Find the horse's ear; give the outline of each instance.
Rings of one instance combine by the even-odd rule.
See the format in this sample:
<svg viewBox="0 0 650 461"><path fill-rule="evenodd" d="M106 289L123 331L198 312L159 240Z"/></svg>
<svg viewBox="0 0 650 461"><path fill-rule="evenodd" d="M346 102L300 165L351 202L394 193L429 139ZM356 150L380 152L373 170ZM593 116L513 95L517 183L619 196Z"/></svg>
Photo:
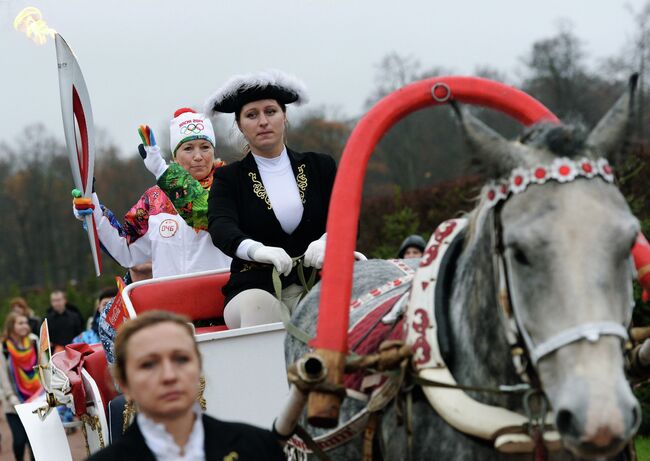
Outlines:
<svg viewBox="0 0 650 461"><path fill-rule="evenodd" d="M452 100L450 104L456 113L462 129L464 138L471 150L473 163L478 164L490 177L501 177L523 163L523 147L518 149L518 145L509 141L486 125L464 108Z"/></svg>
<svg viewBox="0 0 650 461"><path fill-rule="evenodd" d="M626 91L598 123L591 132L586 141L586 145L590 154L596 157L604 156L609 157L617 153L629 133L632 119L635 92L639 75L635 73L629 79L628 91Z"/></svg>

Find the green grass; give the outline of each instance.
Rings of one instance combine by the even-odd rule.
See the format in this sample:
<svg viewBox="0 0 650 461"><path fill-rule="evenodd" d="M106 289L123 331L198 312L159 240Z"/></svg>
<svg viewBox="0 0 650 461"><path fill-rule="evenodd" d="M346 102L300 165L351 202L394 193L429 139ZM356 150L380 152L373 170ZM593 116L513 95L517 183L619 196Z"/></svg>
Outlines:
<svg viewBox="0 0 650 461"><path fill-rule="evenodd" d="M635 443L637 454L637 461L650 461L650 437L642 437L640 436L635 439Z"/></svg>

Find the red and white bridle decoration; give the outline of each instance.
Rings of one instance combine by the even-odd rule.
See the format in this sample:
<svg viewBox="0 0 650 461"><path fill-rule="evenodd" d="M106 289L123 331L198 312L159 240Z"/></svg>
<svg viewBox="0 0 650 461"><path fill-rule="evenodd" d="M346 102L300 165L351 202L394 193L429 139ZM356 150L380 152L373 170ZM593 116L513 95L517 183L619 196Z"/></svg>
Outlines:
<svg viewBox="0 0 650 461"><path fill-rule="evenodd" d="M606 159L602 158L595 159L583 158L576 160L564 157L555 159L550 165L540 165L530 169L520 168L515 168L508 178L489 182L483 189L487 207L491 207L513 195L523 192L531 185L537 184L541 185L551 180L561 183L570 182L578 178L585 178L590 179L598 176L609 183L614 183L614 175L613 170Z"/></svg>

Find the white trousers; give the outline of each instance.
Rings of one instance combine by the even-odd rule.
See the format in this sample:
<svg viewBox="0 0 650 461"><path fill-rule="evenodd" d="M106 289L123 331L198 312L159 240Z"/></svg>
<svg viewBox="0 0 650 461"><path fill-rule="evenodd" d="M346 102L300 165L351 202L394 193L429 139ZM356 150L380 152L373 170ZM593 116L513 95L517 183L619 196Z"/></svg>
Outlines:
<svg viewBox="0 0 650 461"><path fill-rule="evenodd" d="M238 294L225 306L224 313L224 320L229 329L272 323L281 321L279 302L275 296L268 292L260 289L249 289ZM282 290L282 303L292 312L298 303L303 292L303 287L293 283Z"/></svg>

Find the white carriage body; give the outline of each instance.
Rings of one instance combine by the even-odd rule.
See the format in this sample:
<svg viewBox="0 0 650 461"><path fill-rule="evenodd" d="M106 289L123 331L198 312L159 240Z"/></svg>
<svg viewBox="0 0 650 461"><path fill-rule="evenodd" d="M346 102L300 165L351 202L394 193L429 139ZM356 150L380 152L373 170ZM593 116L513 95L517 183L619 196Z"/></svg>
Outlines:
<svg viewBox="0 0 650 461"><path fill-rule="evenodd" d="M206 413L222 420L244 422L270 430L274 420L280 413L289 391L284 355L284 341L286 331L281 323L270 324L230 330L224 325L197 327L195 336L203 359L203 375L205 379L204 397L206 405ZM131 318L147 310L165 310L183 314L193 320L223 317L223 297L220 289L230 275L226 269L191 274L157 278L134 283L125 287L122 294L127 312ZM31 441L35 442L36 461L71 460L69 448L52 451L52 440L58 440L66 436L54 409L46 420L56 419L57 424L44 424L37 415L26 412L24 421ZM82 369L82 380L86 393L87 412L91 419L95 417L98 425L91 427L88 420L84 422L89 451L94 453L109 441L106 407L98 384L87 370ZM47 453L46 457L39 456L38 453Z"/></svg>
<svg viewBox="0 0 650 461"><path fill-rule="evenodd" d="M229 330L224 327L205 327L196 329L196 338L203 360L203 371L206 384L204 394L206 401L206 412L213 417L225 420L244 422L269 429L282 408L289 389L284 356L284 345L285 329L281 323L270 324ZM123 297L131 319L144 310L161 309L182 313L192 319L193 300L218 293L215 309L215 317L222 316L223 308L221 293L221 283L227 279L228 270L216 270L184 275L164 277L134 283L124 288ZM152 305L142 306L142 299L135 295L139 291L152 289L170 291L175 290L174 297L161 306ZM199 284L187 284L192 280L205 280ZM157 291L156 297L165 296Z"/></svg>

